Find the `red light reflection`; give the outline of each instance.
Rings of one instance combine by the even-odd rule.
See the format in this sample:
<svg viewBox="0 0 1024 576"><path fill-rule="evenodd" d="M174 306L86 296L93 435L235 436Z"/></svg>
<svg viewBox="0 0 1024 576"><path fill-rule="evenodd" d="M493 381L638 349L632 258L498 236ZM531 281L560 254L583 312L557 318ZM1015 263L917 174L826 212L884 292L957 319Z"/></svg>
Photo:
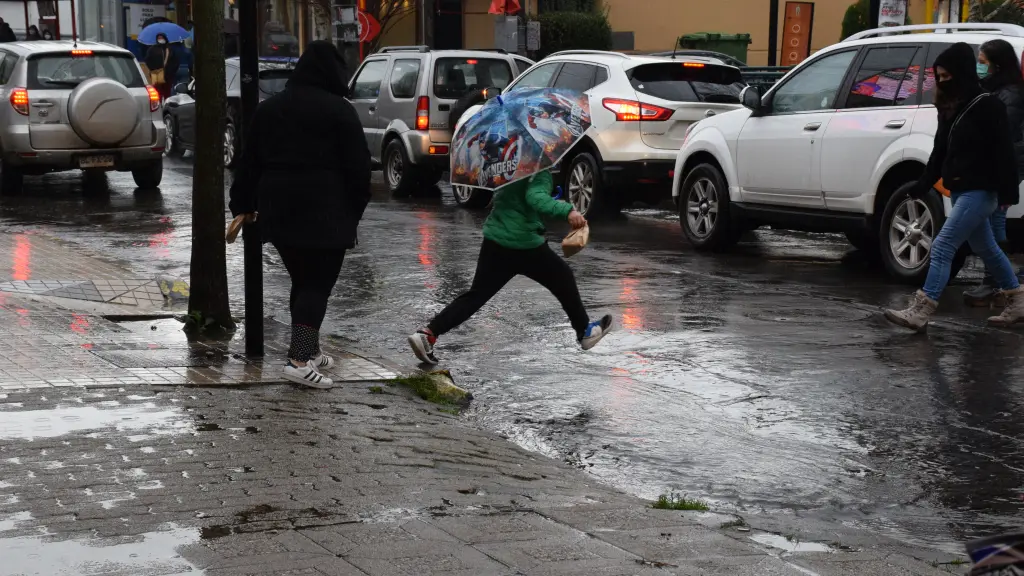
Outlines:
<svg viewBox="0 0 1024 576"><path fill-rule="evenodd" d="M18 234L15 238L15 246L12 261L12 276L13 280L25 281L31 279L31 254L32 246L30 237L26 234Z"/></svg>
<svg viewBox="0 0 1024 576"><path fill-rule="evenodd" d="M88 317L78 314L72 314L73 319L70 325L70 329L74 332L81 334L85 334L88 330L90 325L89 322Z"/></svg>
<svg viewBox="0 0 1024 576"><path fill-rule="evenodd" d="M621 281L620 302L629 305L634 305L628 307L623 311L622 318L623 325L626 330L632 332L636 332L644 328L644 311L642 307L635 306L640 303L640 296L636 289L640 282L635 278L627 277L623 277Z"/></svg>

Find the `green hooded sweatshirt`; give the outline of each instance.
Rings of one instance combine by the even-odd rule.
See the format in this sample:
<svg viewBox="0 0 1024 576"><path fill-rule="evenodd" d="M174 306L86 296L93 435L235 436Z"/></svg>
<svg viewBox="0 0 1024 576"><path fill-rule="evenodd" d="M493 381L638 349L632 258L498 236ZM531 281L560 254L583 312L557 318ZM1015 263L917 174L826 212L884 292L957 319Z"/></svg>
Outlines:
<svg viewBox="0 0 1024 576"><path fill-rule="evenodd" d="M543 217L561 220L566 220L573 208L571 204L552 198L553 180L548 171L544 171L504 187L495 193L492 211L484 223L483 232L484 237L506 248L527 250L536 248L545 243Z"/></svg>

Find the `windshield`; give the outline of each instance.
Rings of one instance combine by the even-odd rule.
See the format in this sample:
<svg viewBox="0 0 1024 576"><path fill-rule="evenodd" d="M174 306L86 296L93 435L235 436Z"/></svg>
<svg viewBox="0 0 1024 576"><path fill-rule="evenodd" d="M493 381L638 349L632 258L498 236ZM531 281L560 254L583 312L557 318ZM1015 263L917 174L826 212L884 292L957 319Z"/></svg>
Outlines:
<svg viewBox="0 0 1024 576"><path fill-rule="evenodd" d="M265 71L260 73L259 80L259 87L263 97L271 96L284 90L291 72L290 70L279 70L275 71Z"/></svg>
<svg viewBox="0 0 1024 576"><path fill-rule="evenodd" d="M739 104L741 91L746 86L738 70L731 67L700 63L673 62L643 65L632 70L630 80L634 89L638 92L674 102L699 102Z"/></svg>
<svg viewBox="0 0 1024 576"><path fill-rule="evenodd" d="M28 60L28 89L37 89L73 87L90 78L110 78L130 88L143 88L145 84L134 59L129 55L109 54L73 55L56 53L41 55Z"/></svg>
<svg viewBox="0 0 1024 576"><path fill-rule="evenodd" d="M447 99L459 99L471 90L479 90L484 88L493 87L503 89L511 83L513 76L509 63L503 59L447 58L441 58L436 61L434 80L434 92L437 97Z"/></svg>

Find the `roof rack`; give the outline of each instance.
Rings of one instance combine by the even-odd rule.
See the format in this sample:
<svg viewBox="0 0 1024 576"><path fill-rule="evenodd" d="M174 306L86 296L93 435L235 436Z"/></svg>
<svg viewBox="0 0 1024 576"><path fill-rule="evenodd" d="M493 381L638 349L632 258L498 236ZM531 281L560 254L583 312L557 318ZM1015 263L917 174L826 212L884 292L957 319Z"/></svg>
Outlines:
<svg viewBox="0 0 1024 576"><path fill-rule="evenodd" d="M595 50L566 50L558 52L549 55L549 57L554 56L574 55L581 54L616 56L626 59L630 57L619 52Z"/></svg>
<svg viewBox="0 0 1024 576"><path fill-rule="evenodd" d="M469 48L463 50L467 51L488 52L493 52L503 54L509 53L504 49L498 48Z"/></svg>
<svg viewBox="0 0 1024 576"><path fill-rule="evenodd" d="M399 52L420 52L425 53L430 51L430 46L420 45L418 46L390 46L384 47L378 50L378 53Z"/></svg>
<svg viewBox="0 0 1024 576"><path fill-rule="evenodd" d="M847 38L843 42L871 38L900 33L930 31L945 33L952 33L960 31L986 32L1015 37L1024 37L1024 27L1018 25L1001 23L945 23L941 24L928 24L908 25L873 29L857 33Z"/></svg>

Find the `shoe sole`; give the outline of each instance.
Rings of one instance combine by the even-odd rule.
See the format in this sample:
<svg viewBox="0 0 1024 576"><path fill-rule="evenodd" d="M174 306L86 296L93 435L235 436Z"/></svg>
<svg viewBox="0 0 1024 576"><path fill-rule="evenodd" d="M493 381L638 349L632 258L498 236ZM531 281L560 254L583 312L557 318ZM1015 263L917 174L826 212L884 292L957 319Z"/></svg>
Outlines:
<svg viewBox="0 0 1024 576"><path fill-rule="evenodd" d="M301 377L288 374L284 374L283 376L287 381L307 387L317 389L330 389L335 386L333 381L317 383L312 382Z"/></svg>
<svg viewBox="0 0 1024 576"><path fill-rule="evenodd" d="M601 336L596 340L586 345L581 342L581 346L584 351L593 349L606 336L611 332L613 321L609 315L602 318L602 322L601 326L602 332Z"/></svg>
<svg viewBox="0 0 1024 576"><path fill-rule="evenodd" d="M911 325L898 316L887 310L884 313L885 318L892 323L896 325L913 331L917 333L922 333L927 331L928 323L919 328Z"/></svg>
<svg viewBox="0 0 1024 576"><path fill-rule="evenodd" d="M414 335L408 337L408 341L416 357L423 363L431 365L437 365L437 361L430 358L424 348L423 348L420 340L421 339Z"/></svg>

